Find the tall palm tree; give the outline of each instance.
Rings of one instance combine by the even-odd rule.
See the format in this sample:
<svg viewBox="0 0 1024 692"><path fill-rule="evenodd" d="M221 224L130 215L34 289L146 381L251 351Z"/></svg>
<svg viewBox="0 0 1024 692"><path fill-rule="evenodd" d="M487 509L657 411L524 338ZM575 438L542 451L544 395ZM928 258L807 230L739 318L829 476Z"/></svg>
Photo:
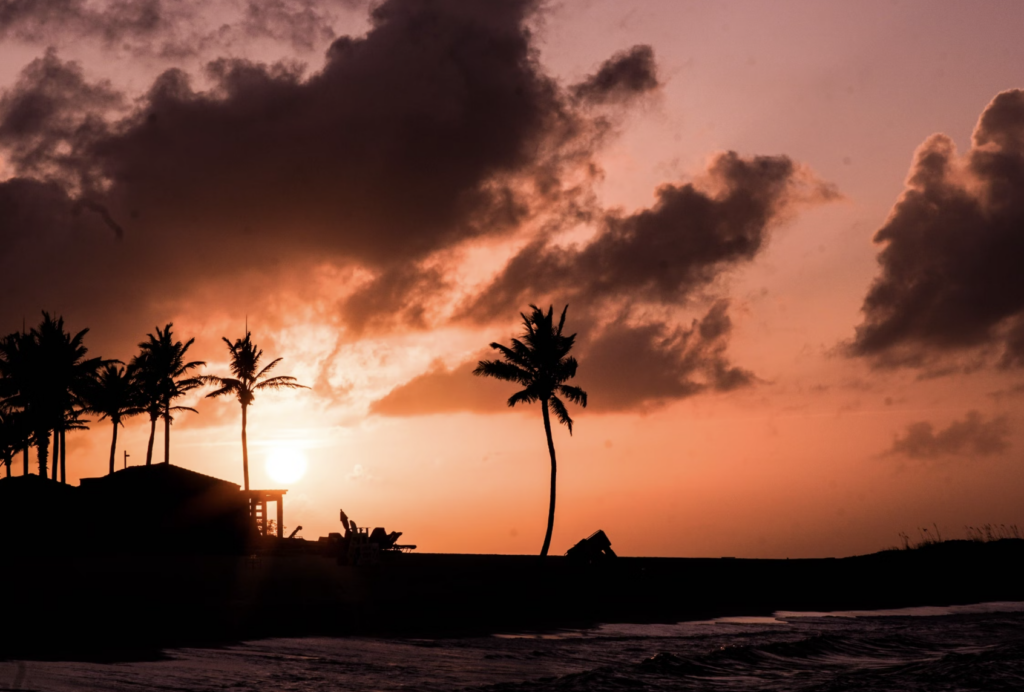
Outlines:
<svg viewBox="0 0 1024 692"><path fill-rule="evenodd" d="M203 378L190 374L206 363L202 361L185 361L185 355L194 342L193 338L184 343L174 340L172 332L173 323L168 323L163 330L156 328L156 334L147 334L148 340L139 344L140 353L131 363L140 370L141 381L147 402L145 407L150 416L151 430L147 451L146 465L151 464L156 421L162 417L165 425L164 450L164 463L169 463L169 434L174 412L187 411L196 413L195 408L173 405L173 401L203 384Z"/></svg>
<svg viewBox="0 0 1024 692"><path fill-rule="evenodd" d="M64 330L64 319L43 311L43 321L28 333L12 334L0 340L0 396L6 405L22 412L25 423L31 431L31 439L38 451L39 474L45 477L47 473L51 430L55 438L53 476L57 478L57 455L66 418L72 416L85 388L102 362L100 358L85 358L88 351L83 342L87 329L72 335Z"/></svg>
<svg viewBox="0 0 1024 692"><path fill-rule="evenodd" d="M105 362L100 358L86 358L88 350L82 342L89 329L84 329L74 335L65 331L63 319L43 312L43 321L30 332L37 355L32 394L31 398L35 398L33 418L38 426L36 436L41 454L50 430L54 436L53 479L57 479L59 462L61 483L66 482L66 465L65 432L70 429L87 429L80 417L82 400L98 369Z"/></svg>
<svg viewBox="0 0 1024 692"><path fill-rule="evenodd" d="M247 330L244 339L237 339L233 344L228 338L222 337L231 354L229 367L233 377L225 378L214 376L203 377L204 382L219 386L219 389L208 394L207 398L234 395L241 405L242 419L241 439L242 443L244 488L249 491L249 483L247 441L247 409L254 401L256 391L267 389L298 388L308 388L296 382L296 378L289 376L281 376L269 377L270 371L284 359L279 357L260 369L260 363L263 353L251 340L251 333Z"/></svg>
<svg viewBox="0 0 1024 692"><path fill-rule="evenodd" d="M530 317L521 313L525 330L519 339L513 339L510 347L491 342L490 347L500 352L501 361L480 361L473 374L517 383L525 388L508 398L508 405L512 407L520 403L541 403L542 412L551 464L549 515L541 557L547 556L553 530L555 509L557 464L551 429L549 410L553 410L560 423L566 425L571 435L573 422L559 394L575 404L587 407L587 393L579 387L563 384L575 376L578 365L576 359L568 355L577 334L566 336L562 334L568 306L564 308L556 328L553 323L553 305L546 313L532 304Z"/></svg>
<svg viewBox="0 0 1024 692"><path fill-rule="evenodd" d="M59 428L54 430L55 448L53 461L55 470L59 462L60 483L66 484L66 432L88 430L90 421L81 417L85 412L85 408L69 408L59 422ZM59 442L59 454L58 451L58 440Z"/></svg>
<svg viewBox="0 0 1024 692"><path fill-rule="evenodd" d="M141 384L134 367L121 367L113 363L108 363L99 372L93 386L89 391L87 398L87 410L100 416L100 420L107 419L111 421L113 430L109 461L109 473L114 474L118 428L123 425L123 419L146 412Z"/></svg>

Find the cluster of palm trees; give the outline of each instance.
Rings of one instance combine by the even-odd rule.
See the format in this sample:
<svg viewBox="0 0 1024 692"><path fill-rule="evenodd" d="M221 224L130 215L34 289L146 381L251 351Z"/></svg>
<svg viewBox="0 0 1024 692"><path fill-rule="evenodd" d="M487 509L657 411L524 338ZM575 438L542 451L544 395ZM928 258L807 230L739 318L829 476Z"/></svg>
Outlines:
<svg viewBox="0 0 1024 692"><path fill-rule="evenodd" d="M108 471L114 473L118 430L129 417L146 414L151 424L145 464L152 465L157 423L164 422L164 463L170 463L170 427L176 413L196 410L176 403L189 392L209 384L219 388L207 396L235 395L242 407L243 468L246 491L249 487L246 433L246 412L257 390L304 387L288 376L269 377L268 373L281 361L280 357L260 369L262 351L252 342L250 333L234 342L224 338L231 354L231 378L197 374L206 363L187 357L194 338L183 342L175 338L171 322L147 336L129 363L89 356L83 341L88 328L73 335L64 330L63 318L44 313L40 326L0 338L0 460L9 478L17 456L21 454L24 474L28 476L30 449L35 447L38 475L66 483L66 432L87 429L89 414L110 422L113 428Z"/></svg>

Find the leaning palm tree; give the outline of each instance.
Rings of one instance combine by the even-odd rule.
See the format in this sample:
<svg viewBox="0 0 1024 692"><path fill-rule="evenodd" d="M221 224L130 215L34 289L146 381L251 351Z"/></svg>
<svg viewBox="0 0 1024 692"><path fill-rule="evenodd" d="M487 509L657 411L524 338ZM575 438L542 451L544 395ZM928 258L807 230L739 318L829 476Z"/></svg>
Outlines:
<svg viewBox="0 0 1024 692"><path fill-rule="evenodd" d="M233 377L225 378L214 376L207 376L202 379L207 383L216 385L220 388L208 394L207 398L234 395L241 405L242 419L241 439L242 443L244 489L249 491L249 483L247 441L247 407L253 403L256 391L265 389L308 388L296 382L296 378L289 376L281 376L269 377L269 373L283 358L277 358L259 370L260 363L263 353L251 340L251 334L247 329L245 339L237 339L233 344L228 338L222 337L231 354L229 367Z"/></svg>
<svg viewBox="0 0 1024 692"><path fill-rule="evenodd" d="M118 428L123 425L123 420L146 411L140 383L134 368L130 366L126 368L109 362L98 374L94 384L87 396L87 411L100 415L100 420L107 419L111 421L113 430L109 461L109 474L114 474Z"/></svg>
<svg viewBox="0 0 1024 692"><path fill-rule="evenodd" d="M145 409L150 415L151 427L146 464L151 465L156 422L159 418L163 418L165 426L164 445L164 463L169 463L169 436L173 413L182 411L197 412L194 408L173 405L174 400L201 386L204 381L202 377L190 376L191 372L204 365L204 361L185 361L185 354L194 342L193 338L184 343L174 340L171 322L162 329L156 328L156 334L147 334L148 340L139 344L140 354L133 359L132 364L140 370L140 376L146 399Z"/></svg>
<svg viewBox="0 0 1024 692"><path fill-rule="evenodd" d="M547 556L553 530L555 508L557 464L551 429L549 410L553 410L560 423L566 425L571 435L573 422L559 394L575 404L587 407L587 393L579 387L563 384L575 376L578 365L576 359L568 354L574 343L576 334L562 336L568 305L563 310L557 328L553 323L553 305L546 313L532 304L530 317L521 313L525 330L520 339L513 339L510 347L491 342L490 347L499 352L502 359L497 361L480 361L473 374L517 383L525 388L508 398L509 407L522 403L541 403L542 412L551 464L550 495L548 522L540 557Z"/></svg>

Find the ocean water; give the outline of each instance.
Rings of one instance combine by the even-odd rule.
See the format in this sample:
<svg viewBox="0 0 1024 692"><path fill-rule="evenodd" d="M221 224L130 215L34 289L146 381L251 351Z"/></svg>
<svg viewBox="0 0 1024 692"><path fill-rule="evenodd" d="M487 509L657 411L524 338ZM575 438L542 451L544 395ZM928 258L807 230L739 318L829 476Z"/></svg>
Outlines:
<svg viewBox="0 0 1024 692"><path fill-rule="evenodd" d="M971 606L835 613L776 613L774 617L731 618L666 625L604 625L592 629L451 639L320 638L270 639L214 648L167 649L159 660L105 664L74 662L0 661L0 689L67 690L250 690L394 690L587 691L624 690L919 691L1024 691L1024 603L994 603Z"/></svg>

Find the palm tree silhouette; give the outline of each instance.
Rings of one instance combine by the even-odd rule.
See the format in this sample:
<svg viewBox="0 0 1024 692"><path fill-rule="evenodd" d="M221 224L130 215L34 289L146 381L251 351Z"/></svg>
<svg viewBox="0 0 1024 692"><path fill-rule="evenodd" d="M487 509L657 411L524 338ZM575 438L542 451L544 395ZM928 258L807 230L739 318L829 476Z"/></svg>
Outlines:
<svg viewBox="0 0 1024 692"><path fill-rule="evenodd" d="M0 339L0 400L9 412L7 427L17 426L23 457L23 475L29 475L29 448L34 444L29 406L29 390L31 386L31 360L32 356L31 339L27 333L15 332ZM11 418L10 412L17 412L17 419Z"/></svg>
<svg viewBox="0 0 1024 692"><path fill-rule="evenodd" d="M173 323L168 323L162 331L158 326L155 334L147 334L148 340L139 344L140 354L133 359L132 365L138 369L146 401L145 410L150 414L151 428L147 451L146 465L151 465L156 422L159 418L163 418L165 426L164 449L164 463L169 463L169 438L172 413L182 411L197 412L194 408L172 405L174 400L203 384L203 377L188 376L190 372L206 364L202 361L185 361L185 354L194 342L193 338L184 343L174 340L172 332Z"/></svg>
<svg viewBox="0 0 1024 692"><path fill-rule="evenodd" d="M37 440L52 430L54 439L53 478L57 479L59 463L60 481L66 484L66 465L65 432L70 429L86 429L80 417L81 411L78 407L86 390L92 382L96 372L103 362L101 358L85 358L88 350L82 342L89 329L84 329L74 335L65 331L62 317L54 317L43 311L43 322L30 333L37 353L34 395L42 397L34 407L37 426L42 426L37 433Z"/></svg>
<svg viewBox="0 0 1024 692"><path fill-rule="evenodd" d="M227 337L222 337L230 352L230 368L233 378L223 378L216 376L206 376L202 378L205 383L217 385L219 389L208 394L206 398L235 395L241 406L242 418L241 442L242 440L244 488L249 491L249 483L247 440L247 407L253 403L256 391L267 389L298 388L309 388L296 382L295 377L283 376L268 377L271 370L284 359L277 358L259 370L259 366L263 353L251 340L251 334L247 329L245 339L237 339L233 344Z"/></svg>
<svg viewBox="0 0 1024 692"><path fill-rule="evenodd" d="M98 373L94 385L90 388L87 399L87 410L100 416L100 420L107 419L111 421L113 430L109 461L109 474L114 474L118 427L123 425L123 419L146 412L145 402L139 380L133 367L120 367L113 363L108 363Z"/></svg>
<svg viewBox="0 0 1024 692"><path fill-rule="evenodd" d="M551 429L549 410L553 410L560 423L567 426L571 436L573 422L558 394L578 405L587 407L587 393L579 387L563 384L575 376L578 365L576 359L568 354L574 343L576 335L562 336L568 304L563 310L557 328L553 324L553 305L546 313L532 304L530 317L521 313L525 330L520 339L513 339L510 347L491 342L490 347L500 352L502 359L497 361L480 361L473 374L517 383L525 388L508 398L508 406L540 401L551 464L549 515L545 537L540 556L545 557L548 553L554 524L557 464Z"/></svg>
<svg viewBox="0 0 1024 692"><path fill-rule="evenodd" d="M20 435L19 419L20 412L0 403L0 462L5 468L5 476L10 477L14 454L25 444Z"/></svg>

